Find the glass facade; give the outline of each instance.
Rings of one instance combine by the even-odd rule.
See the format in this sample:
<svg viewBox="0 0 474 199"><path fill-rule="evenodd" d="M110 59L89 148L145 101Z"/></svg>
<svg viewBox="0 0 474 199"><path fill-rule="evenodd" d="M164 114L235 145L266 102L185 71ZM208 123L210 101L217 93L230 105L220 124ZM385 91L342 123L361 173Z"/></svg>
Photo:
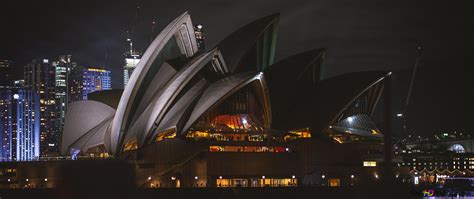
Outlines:
<svg viewBox="0 0 474 199"><path fill-rule="evenodd" d="M8 89L0 90L0 148L0 161L13 161L12 147L12 143L13 117L13 92Z"/></svg>
<svg viewBox="0 0 474 199"><path fill-rule="evenodd" d="M16 161L25 161L38 160L40 153L40 100L38 96L35 91L31 90L19 90L17 97L17 117L16 146Z"/></svg>
<svg viewBox="0 0 474 199"><path fill-rule="evenodd" d="M110 90L112 89L111 84L111 71L102 69L93 68L83 69L83 79L82 86L83 90L82 95L83 100L87 100L88 98L88 94L93 92L105 90Z"/></svg>

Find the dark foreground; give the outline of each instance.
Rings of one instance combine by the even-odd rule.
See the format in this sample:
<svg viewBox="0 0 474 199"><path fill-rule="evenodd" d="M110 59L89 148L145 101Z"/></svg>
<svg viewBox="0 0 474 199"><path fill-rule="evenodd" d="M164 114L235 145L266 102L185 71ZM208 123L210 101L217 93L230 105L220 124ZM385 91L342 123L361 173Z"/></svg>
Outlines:
<svg viewBox="0 0 474 199"><path fill-rule="evenodd" d="M165 198L169 199L174 198L233 199L247 199L251 198L266 199L271 199L286 198L290 199L303 198L352 198L360 199L373 198L421 198L419 194L410 193L410 188L402 186L390 187L375 185L374 186L356 187L341 187L337 188L327 187L308 187L278 188L176 188L154 189L102 189L98 187L83 189L38 189L6 189L0 190L0 199L35 198L82 198L99 198L103 199L108 198L114 199L123 198L145 199L150 198Z"/></svg>

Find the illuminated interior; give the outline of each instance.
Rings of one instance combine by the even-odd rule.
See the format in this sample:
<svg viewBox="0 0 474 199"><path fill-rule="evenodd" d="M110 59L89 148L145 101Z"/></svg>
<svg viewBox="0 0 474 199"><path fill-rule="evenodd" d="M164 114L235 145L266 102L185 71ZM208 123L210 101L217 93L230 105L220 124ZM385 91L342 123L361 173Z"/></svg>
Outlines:
<svg viewBox="0 0 474 199"><path fill-rule="evenodd" d="M284 140L287 141L297 139L304 139L311 138L311 132L309 128L305 128L303 129L296 130L292 131L289 131L288 134L284 136Z"/></svg>
<svg viewBox="0 0 474 199"><path fill-rule="evenodd" d="M209 146L209 151L212 152L274 152L278 153L283 152L289 152L289 148L278 146Z"/></svg>
<svg viewBox="0 0 474 199"><path fill-rule="evenodd" d="M197 140L232 141L261 142L272 138L267 131L269 129L271 119L268 113L269 109L263 99L263 95L261 89L257 89L258 87L251 83L250 85L240 90L232 95L200 117L196 123L191 127L186 136L187 138L191 138Z"/></svg>
<svg viewBox="0 0 474 199"><path fill-rule="evenodd" d="M250 179L242 178L218 178L217 180L216 178L216 183L217 187L284 187L297 186L297 179L293 178L254 178Z"/></svg>
<svg viewBox="0 0 474 199"><path fill-rule="evenodd" d="M155 137L154 141L157 142L159 142L165 139L171 139L176 137L176 128L172 128L167 130L166 130L157 134Z"/></svg>
<svg viewBox="0 0 474 199"><path fill-rule="evenodd" d="M123 151L127 151L136 150L138 147L138 143L136 138L132 140L131 140L124 144L124 148Z"/></svg>
<svg viewBox="0 0 474 199"><path fill-rule="evenodd" d="M106 151L105 146L102 144L95 147L89 148L84 154L91 157L100 158L109 158L110 156Z"/></svg>

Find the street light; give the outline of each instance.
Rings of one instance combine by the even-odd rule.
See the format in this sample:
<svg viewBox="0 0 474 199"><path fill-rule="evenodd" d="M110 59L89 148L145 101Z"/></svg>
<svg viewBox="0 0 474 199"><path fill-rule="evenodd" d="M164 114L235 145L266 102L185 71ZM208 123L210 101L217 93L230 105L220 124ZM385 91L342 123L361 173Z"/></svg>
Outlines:
<svg viewBox="0 0 474 199"><path fill-rule="evenodd" d="M43 180L46 182L49 180L46 178Z"/></svg>
<svg viewBox="0 0 474 199"><path fill-rule="evenodd" d="M399 117L403 117L403 114L401 113L399 113L395 116Z"/></svg>
<svg viewBox="0 0 474 199"><path fill-rule="evenodd" d="M153 178L150 176L146 179L151 180Z"/></svg>
<svg viewBox="0 0 474 199"><path fill-rule="evenodd" d="M198 176L195 176L194 179L197 180L199 179Z"/></svg>
<svg viewBox="0 0 474 199"><path fill-rule="evenodd" d="M324 180L326 176L324 175L321 176Z"/></svg>
<svg viewBox="0 0 474 199"><path fill-rule="evenodd" d="M356 177L353 175L349 176L353 179Z"/></svg>
<svg viewBox="0 0 474 199"><path fill-rule="evenodd" d="M292 175L292 179L295 179L297 177L294 175Z"/></svg>

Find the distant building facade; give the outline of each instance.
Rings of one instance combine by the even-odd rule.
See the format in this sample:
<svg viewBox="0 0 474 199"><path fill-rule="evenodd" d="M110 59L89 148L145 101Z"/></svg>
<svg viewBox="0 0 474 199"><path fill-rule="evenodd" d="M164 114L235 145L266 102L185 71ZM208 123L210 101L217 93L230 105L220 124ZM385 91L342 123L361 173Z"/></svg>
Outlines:
<svg viewBox="0 0 474 199"><path fill-rule="evenodd" d="M77 63L71 61L72 55L60 55L58 60L52 62L52 66L54 67L55 75L55 98L56 110L58 118L56 126L57 126L60 132L62 132L62 128L64 124L65 115L67 110L67 106L69 102L70 95L69 91L70 83L70 77L71 71L77 67Z"/></svg>
<svg viewBox="0 0 474 199"><path fill-rule="evenodd" d="M82 86L83 90L82 93L82 97L83 101L88 99L87 95L93 92L106 90L110 90L112 89L111 84L111 72L112 71L108 70L93 68L86 68L88 69L83 69L83 75Z"/></svg>
<svg viewBox="0 0 474 199"><path fill-rule="evenodd" d="M124 74L124 87L126 86L133 72L141 58L141 55L138 53L134 51L129 51L131 52L126 53L125 57Z"/></svg>
<svg viewBox="0 0 474 199"><path fill-rule="evenodd" d="M0 86L2 86L11 85L12 81L12 72L11 74L12 61L8 60L0 60Z"/></svg>
<svg viewBox="0 0 474 199"><path fill-rule="evenodd" d="M204 33L203 26L202 24L199 24L195 26L194 29L195 36L198 49L199 52L205 52L205 37Z"/></svg>
<svg viewBox="0 0 474 199"><path fill-rule="evenodd" d="M35 114L39 114L40 120L40 140L41 156L47 156L56 155L58 154L58 150L60 134L58 123L56 121L60 118L57 112L56 101L56 81L55 83L56 73L55 68L48 59L44 59L40 60L36 59L26 65L24 69L25 89L34 91L39 98L39 109L40 111ZM32 96L32 94L27 93L27 96Z"/></svg>

